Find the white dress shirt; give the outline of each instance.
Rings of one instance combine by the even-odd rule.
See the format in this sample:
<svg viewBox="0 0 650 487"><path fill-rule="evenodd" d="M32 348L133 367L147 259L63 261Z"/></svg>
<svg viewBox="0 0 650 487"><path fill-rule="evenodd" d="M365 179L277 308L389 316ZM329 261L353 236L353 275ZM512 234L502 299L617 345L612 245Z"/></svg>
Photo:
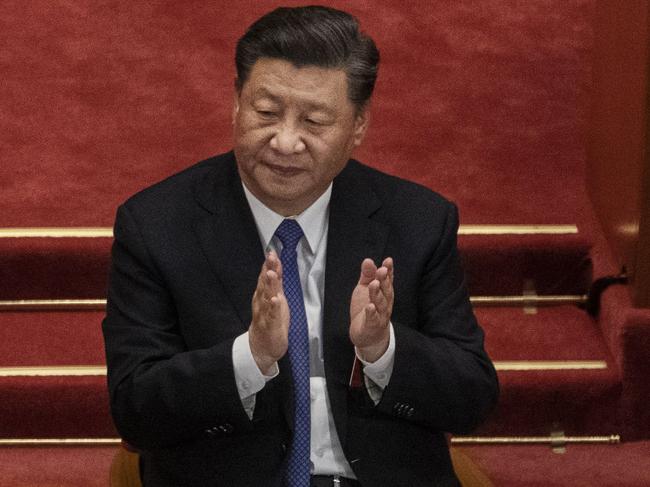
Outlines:
<svg viewBox="0 0 650 487"><path fill-rule="evenodd" d="M339 475L350 478L356 478L345 457L336 431L326 386L323 357L322 328L326 252L329 221L329 206L332 184L309 208L293 218L300 224L304 234L297 246L298 265L309 331L310 353L311 443L310 457L312 474L323 475ZM266 382L277 376L279 372L276 362L273 375L266 376L261 373L251 353L247 332L235 339L232 352L235 377L241 401L248 415L252 418L255 405L255 394L265 386ZM243 185L246 197L251 208L265 253L273 249L280 256L282 246L280 240L274 236L276 229L285 218L268 208ZM389 346L385 354L373 363L362 361L365 381L372 399L377 403L391 376L394 362L395 342L393 327L391 323Z"/></svg>

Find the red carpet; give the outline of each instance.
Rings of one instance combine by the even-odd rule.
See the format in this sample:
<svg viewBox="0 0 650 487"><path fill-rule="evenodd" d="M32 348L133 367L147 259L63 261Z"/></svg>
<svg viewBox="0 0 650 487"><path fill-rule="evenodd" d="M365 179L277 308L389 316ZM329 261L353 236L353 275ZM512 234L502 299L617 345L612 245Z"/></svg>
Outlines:
<svg viewBox="0 0 650 487"><path fill-rule="evenodd" d="M558 294L580 295L586 293L592 280L592 265L589 253L591 245L588 235L582 231L578 234L554 235L460 235L459 248L463 259L470 292L474 295L513 295L521 294L527 281L534 282L536 292L543 295ZM0 299L96 299L106 296L107 274L110 257L111 238L0 238L0 253L3 265L0 269Z"/></svg>
<svg viewBox="0 0 650 487"><path fill-rule="evenodd" d="M65 299L97 299L106 295L112 238L0 238L0 254L2 258L0 269L0 299Z"/></svg>
<svg viewBox="0 0 650 487"><path fill-rule="evenodd" d="M638 487L650 485L650 441L616 445L568 445L565 454L554 453L549 446L497 446L463 447L459 449L477 464L485 473L496 487Z"/></svg>
<svg viewBox="0 0 650 487"><path fill-rule="evenodd" d="M0 316L2 325L0 329L0 367L30 366L41 365L100 365L104 363L103 339L101 329L101 321L104 315L103 311L79 311L19 312L2 312ZM25 337L29 337L29 341L25 342Z"/></svg>
<svg viewBox="0 0 650 487"><path fill-rule="evenodd" d="M591 246L590 234L583 228L579 228L579 234L552 235L460 235L459 240L459 247L463 261L469 289L472 295L521 295L527 282L534 284L535 291L541 295L575 295L586 294L592 279L592 262L589 254Z"/></svg>
<svg viewBox="0 0 650 487"><path fill-rule="evenodd" d="M477 308L477 316L486 333L486 350L497 363L505 361L549 361L554 362L577 361L604 361L607 368L592 370L499 370L501 390L498 408L486 424L479 428L478 434L500 436L543 436L558 430L570 435L597 435L604 436L615 434L621 430L618 408L621 400L621 386L620 373L603 339L597 323L576 307L560 306L538 309L537 314L525 314L522 308Z"/></svg>
<svg viewBox="0 0 650 487"><path fill-rule="evenodd" d="M108 474L112 460L118 447L51 447L21 448L0 448L0 478L2 487L108 487Z"/></svg>
<svg viewBox="0 0 650 487"><path fill-rule="evenodd" d="M195 1L142 3L106 2L90 3L7 0L0 4L0 45L7 46L0 57L3 80L0 84L0 130L3 134L3 163L0 169L0 226L111 226L116 205L131 193L200 159L229 148L234 44L246 25L278 3L269 1L237 2L236 7ZM592 0L576 2L495 0L431 3L358 0L325 3L342 6L357 15L381 48L382 60L369 138L358 154L359 158L390 172L406 176L438 190L459 203L463 223L579 223L587 205L584 188L584 137L589 90Z"/></svg>

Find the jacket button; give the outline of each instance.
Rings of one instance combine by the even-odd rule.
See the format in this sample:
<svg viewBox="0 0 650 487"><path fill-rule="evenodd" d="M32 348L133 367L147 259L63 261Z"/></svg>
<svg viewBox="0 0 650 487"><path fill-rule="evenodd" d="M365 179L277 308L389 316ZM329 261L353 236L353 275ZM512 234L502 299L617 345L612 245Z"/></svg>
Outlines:
<svg viewBox="0 0 650 487"><path fill-rule="evenodd" d="M234 427L229 423L224 423L210 429L215 434L219 433L228 434L233 432L234 431Z"/></svg>

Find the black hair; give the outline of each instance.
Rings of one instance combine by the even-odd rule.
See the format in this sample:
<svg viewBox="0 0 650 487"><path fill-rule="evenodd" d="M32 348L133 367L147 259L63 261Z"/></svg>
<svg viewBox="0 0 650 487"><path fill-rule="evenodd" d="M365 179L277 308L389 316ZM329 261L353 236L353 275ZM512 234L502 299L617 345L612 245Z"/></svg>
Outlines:
<svg viewBox="0 0 650 487"><path fill-rule="evenodd" d="M357 19L346 12L323 6L306 6L293 8L278 8L268 13L253 23L237 43L235 59L237 73L236 88L240 90L248 79L251 70L256 61L261 58L274 58L288 61L297 67L312 66L346 70L348 85L348 98L359 108L364 107L372 95L378 71L379 53L373 40L368 36L360 31Z"/></svg>

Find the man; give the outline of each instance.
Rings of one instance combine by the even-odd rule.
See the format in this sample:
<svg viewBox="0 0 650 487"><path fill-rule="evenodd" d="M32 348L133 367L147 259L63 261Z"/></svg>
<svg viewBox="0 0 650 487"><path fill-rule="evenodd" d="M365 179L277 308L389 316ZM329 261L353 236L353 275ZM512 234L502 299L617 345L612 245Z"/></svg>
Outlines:
<svg viewBox="0 0 650 487"><path fill-rule="evenodd" d="M379 56L372 39L360 33L355 19L346 13L323 7L276 9L253 24L236 46L237 74L233 113L234 151L199 163L133 197L118 209L108 307L104 326L112 412L119 432L140 451L145 486L410 486L457 485L443 432L464 432L478 424L494 404L497 393L496 373L483 349L483 335L472 314L456 249L457 213L453 205L427 189L375 171L349 158L353 149L361 143L368 126L368 105L376 77Z"/></svg>

